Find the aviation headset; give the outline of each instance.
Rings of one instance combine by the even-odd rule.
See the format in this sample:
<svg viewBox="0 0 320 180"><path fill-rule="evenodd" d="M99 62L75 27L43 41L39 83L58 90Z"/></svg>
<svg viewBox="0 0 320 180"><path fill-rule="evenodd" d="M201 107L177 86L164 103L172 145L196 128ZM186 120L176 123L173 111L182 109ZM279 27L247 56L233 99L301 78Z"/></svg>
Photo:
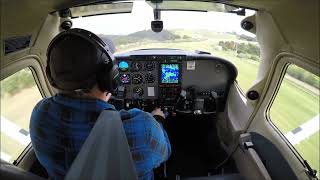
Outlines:
<svg viewBox="0 0 320 180"><path fill-rule="evenodd" d="M84 90L90 90L96 83L102 92L103 91L114 92L119 84L119 75L118 66L113 64L114 57L107 44L95 34L83 29L74 28L63 32L57 35L51 42L48 47L47 54L47 61L46 74L51 85L62 92L68 93L77 92ZM50 64L51 58L50 60L51 51L55 44L67 36L76 36L81 38L85 40L93 45L100 50L101 50L102 54L98 60L98 65L102 67L97 70L95 78L91 76L84 80L79 84L75 85L80 87L76 88L65 88L59 87L52 76L50 68ZM75 84L69 83L71 86Z"/></svg>

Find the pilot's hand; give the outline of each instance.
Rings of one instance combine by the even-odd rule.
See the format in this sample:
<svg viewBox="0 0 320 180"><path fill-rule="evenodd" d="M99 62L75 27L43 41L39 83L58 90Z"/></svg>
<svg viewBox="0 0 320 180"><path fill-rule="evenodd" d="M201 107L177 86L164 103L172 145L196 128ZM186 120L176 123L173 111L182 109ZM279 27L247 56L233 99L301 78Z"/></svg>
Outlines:
<svg viewBox="0 0 320 180"><path fill-rule="evenodd" d="M109 101L112 95L111 93L106 93L105 100L107 103Z"/></svg>
<svg viewBox="0 0 320 180"><path fill-rule="evenodd" d="M165 115L161 109L159 108L154 109L151 113L153 116L157 115L163 117L165 120Z"/></svg>

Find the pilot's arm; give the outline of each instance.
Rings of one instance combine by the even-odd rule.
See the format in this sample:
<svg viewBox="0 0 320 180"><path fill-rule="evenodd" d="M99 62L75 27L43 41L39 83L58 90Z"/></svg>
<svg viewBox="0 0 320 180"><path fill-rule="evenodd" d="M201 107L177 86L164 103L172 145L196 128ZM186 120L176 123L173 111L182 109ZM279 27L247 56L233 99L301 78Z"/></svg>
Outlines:
<svg viewBox="0 0 320 180"><path fill-rule="evenodd" d="M122 110L120 112L124 125L128 141L136 168L139 177L146 176L151 176L153 169L159 167L161 163L165 162L169 157L171 153L171 147L168 136L161 123L154 118L152 114L143 111L135 108L128 111ZM158 119L160 115L158 114L154 116Z"/></svg>
<svg viewBox="0 0 320 180"><path fill-rule="evenodd" d="M163 112L160 108L155 109L152 113L151 113L155 119L159 124L162 130L163 134L163 137L165 137L165 141L167 146L167 157L164 157L163 161L162 162L167 160L169 157L171 153L171 147L168 136L166 132L163 127L163 124L165 120L165 116ZM162 137L162 134L160 134L161 135Z"/></svg>
<svg viewBox="0 0 320 180"><path fill-rule="evenodd" d="M163 123L164 118L160 115L156 115L153 117L157 120L149 121L152 125L149 127L153 127L151 129L150 137L148 142L149 154L152 160L152 165L153 169L154 169L160 166L163 162L167 161L169 157L171 154L171 147L168 136L162 125L161 120Z"/></svg>

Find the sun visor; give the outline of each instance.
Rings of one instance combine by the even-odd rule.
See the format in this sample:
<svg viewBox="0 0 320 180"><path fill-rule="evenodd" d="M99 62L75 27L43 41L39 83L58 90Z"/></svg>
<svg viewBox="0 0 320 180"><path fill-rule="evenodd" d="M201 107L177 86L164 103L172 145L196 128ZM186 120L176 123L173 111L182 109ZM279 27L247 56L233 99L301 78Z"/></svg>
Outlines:
<svg viewBox="0 0 320 180"><path fill-rule="evenodd" d="M162 11L195 11L208 12L212 11L219 12L229 12L237 9L239 8L235 7L219 3L215 3L220 1L207 2L201 1L162 1L162 2L158 4L158 9ZM148 0L146 1L154 10L156 7L156 3L153 3L156 1L152 1Z"/></svg>
<svg viewBox="0 0 320 180"><path fill-rule="evenodd" d="M72 18L82 17L98 15L110 14L125 13L131 13L132 11L133 3L131 2L120 2L122 3L118 3L98 4L94 4L83 6L81 6L70 8Z"/></svg>

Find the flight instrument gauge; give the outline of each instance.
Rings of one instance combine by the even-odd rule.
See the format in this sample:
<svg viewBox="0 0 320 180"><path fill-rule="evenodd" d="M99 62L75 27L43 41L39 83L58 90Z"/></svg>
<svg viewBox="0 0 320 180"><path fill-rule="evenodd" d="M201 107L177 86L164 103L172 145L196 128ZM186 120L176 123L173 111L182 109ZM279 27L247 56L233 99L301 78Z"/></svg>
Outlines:
<svg viewBox="0 0 320 180"><path fill-rule="evenodd" d="M135 93L139 95L140 96L142 96L144 92L143 93L143 88L141 87L136 87L133 89L133 93Z"/></svg>
<svg viewBox="0 0 320 180"><path fill-rule="evenodd" d="M141 63L139 62L132 62L131 65L131 70L134 71L140 71L142 67Z"/></svg>
<svg viewBox="0 0 320 180"><path fill-rule="evenodd" d="M134 74L132 78L132 83L135 84L141 84L143 80L143 77L139 74Z"/></svg>
<svg viewBox="0 0 320 180"><path fill-rule="evenodd" d="M150 83L154 83L155 79L152 73L147 73L145 76L145 82Z"/></svg>
<svg viewBox="0 0 320 180"><path fill-rule="evenodd" d="M129 66L128 62L124 61L120 61L118 65L120 71L124 72L128 70Z"/></svg>
<svg viewBox="0 0 320 180"><path fill-rule="evenodd" d="M121 74L120 76L120 80L122 84L129 84L130 82L130 75L128 74Z"/></svg>
<svg viewBox="0 0 320 180"><path fill-rule="evenodd" d="M152 62L146 62L145 67L146 70L149 71L153 71L155 68L155 63L151 61Z"/></svg>

